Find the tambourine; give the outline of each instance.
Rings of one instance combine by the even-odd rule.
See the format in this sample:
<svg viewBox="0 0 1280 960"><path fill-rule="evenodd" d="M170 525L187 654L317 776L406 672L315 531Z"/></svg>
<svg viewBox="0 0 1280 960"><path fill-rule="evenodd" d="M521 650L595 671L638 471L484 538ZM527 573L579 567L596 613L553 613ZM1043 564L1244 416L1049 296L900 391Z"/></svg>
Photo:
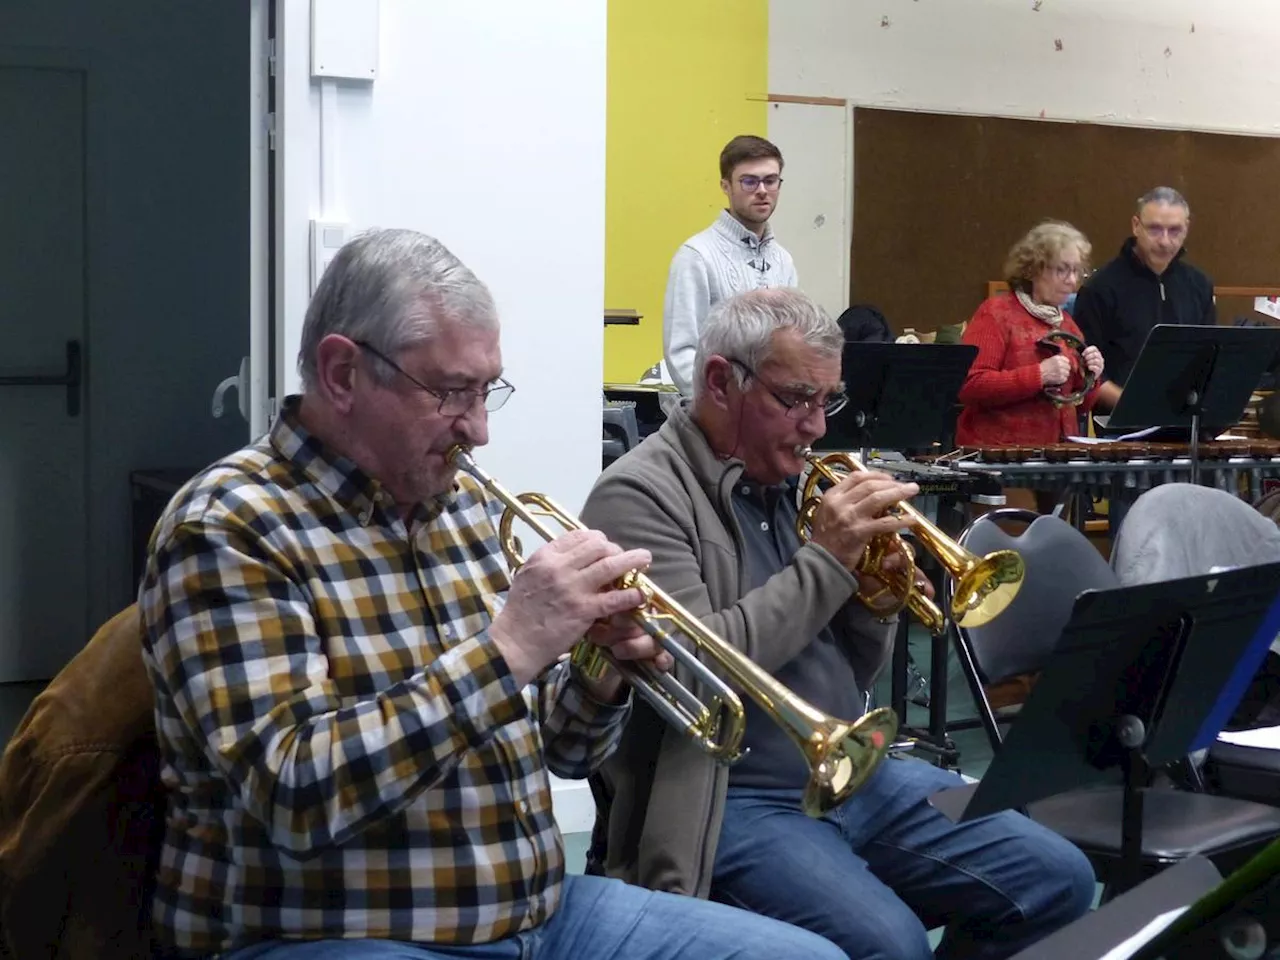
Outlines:
<svg viewBox="0 0 1280 960"><path fill-rule="evenodd" d="M1045 387L1042 393L1057 407L1078 406L1096 383L1096 376L1088 367L1083 356L1086 345L1081 339L1068 331L1054 330L1037 341L1037 345L1052 349L1057 344L1063 344L1076 353L1078 368L1083 372L1084 382L1080 390L1070 393L1061 393L1061 385Z"/></svg>

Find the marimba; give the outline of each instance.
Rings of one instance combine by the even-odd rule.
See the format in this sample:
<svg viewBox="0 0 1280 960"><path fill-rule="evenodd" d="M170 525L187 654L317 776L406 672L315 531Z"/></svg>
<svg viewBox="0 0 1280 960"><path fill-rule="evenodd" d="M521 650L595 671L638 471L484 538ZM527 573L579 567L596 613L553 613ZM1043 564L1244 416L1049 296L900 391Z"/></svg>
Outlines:
<svg viewBox="0 0 1280 960"><path fill-rule="evenodd" d="M947 466L986 473L997 477L1003 486L1075 493L1130 502L1144 491L1165 482L1191 482L1191 462L1188 444L1125 442L1063 443L1049 445L967 448L942 459ZM1200 483L1231 492L1255 504L1267 491L1266 479L1280 476L1280 441L1261 439L1207 441L1199 445Z"/></svg>

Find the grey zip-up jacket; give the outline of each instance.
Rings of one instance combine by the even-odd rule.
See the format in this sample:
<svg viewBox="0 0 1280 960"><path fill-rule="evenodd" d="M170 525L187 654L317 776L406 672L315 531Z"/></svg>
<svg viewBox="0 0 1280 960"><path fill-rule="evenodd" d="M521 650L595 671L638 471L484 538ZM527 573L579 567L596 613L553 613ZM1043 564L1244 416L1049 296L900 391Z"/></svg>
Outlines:
<svg viewBox="0 0 1280 960"><path fill-rule="evenodd" d="M876 620L853 596L857 581L830 552L814 544L803 545L786 567L758 589L748 590L742 535L731 505L731 493L745 466L739 459L718 460L684 405L658 431L609 467L597 482L583 510L582 520L625 548L643 548L652 552L651 578L710 629L771 673L797 655L828 622L846 649L860 688L868 689L888 659L896 622ZM649 888L702 897L708 896L727 789L727 771L638 700L620 746L601 772L613 795L608 824L606 870L611 875ZM691 678L678 668L676 677L689 686Z"/></svg>

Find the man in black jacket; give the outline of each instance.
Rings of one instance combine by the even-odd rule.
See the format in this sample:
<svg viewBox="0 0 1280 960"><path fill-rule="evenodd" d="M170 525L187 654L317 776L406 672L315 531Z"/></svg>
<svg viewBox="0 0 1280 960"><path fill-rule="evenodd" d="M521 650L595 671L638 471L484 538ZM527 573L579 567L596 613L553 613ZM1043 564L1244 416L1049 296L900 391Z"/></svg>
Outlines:
<svg viewBox="0 0 1280 960"><path fill-rule="evenodd" d="M1188 201L1173 187L1157 187L1140 198L1132 222L1133 236L1125 242L1119 255L1097 271L1080 290L1072 314L1088 342L1099 347L1106 362L1108 379L1103 385L1098 402L1101 409L1112 409L1151 328L1157 324L1210 325L1217 323L1211 279L1185 261L1184 245L1191 221Z"/></svg>

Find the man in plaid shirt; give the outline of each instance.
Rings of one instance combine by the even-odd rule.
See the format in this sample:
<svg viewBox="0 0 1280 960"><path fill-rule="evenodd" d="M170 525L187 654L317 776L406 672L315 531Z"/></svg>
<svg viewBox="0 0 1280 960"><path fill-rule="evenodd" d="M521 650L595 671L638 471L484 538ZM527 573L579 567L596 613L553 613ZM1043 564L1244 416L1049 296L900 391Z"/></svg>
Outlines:
<svg viewBox="0 0 1280 960"><path fill-rule="evenodd" d="M268 436L204 470L175 497L156 527L140 599L169 804L154 909L157 938L178 955L297 960L338 957L473 958L843 957L832 945L795 927L704 901L650 892L598 877L565 876L562 840L553 817L548 774L585 778L615 749L631 698L616 673L592 682L560 658L584 635L623 660L649 659L665 670L670 658L625 616L643 598L612 585L623 572L649 563L647 551L622 551L595 531L570 532L536 551L512 577L495 536L500 507L446 458L452 445L487 442L487 413L502 406L514 389L503 379L496 308L485 286L439 242L407 230L369 233L345 246L327 270L307 313L299 358L304 394L288 399Z"/></svg>

